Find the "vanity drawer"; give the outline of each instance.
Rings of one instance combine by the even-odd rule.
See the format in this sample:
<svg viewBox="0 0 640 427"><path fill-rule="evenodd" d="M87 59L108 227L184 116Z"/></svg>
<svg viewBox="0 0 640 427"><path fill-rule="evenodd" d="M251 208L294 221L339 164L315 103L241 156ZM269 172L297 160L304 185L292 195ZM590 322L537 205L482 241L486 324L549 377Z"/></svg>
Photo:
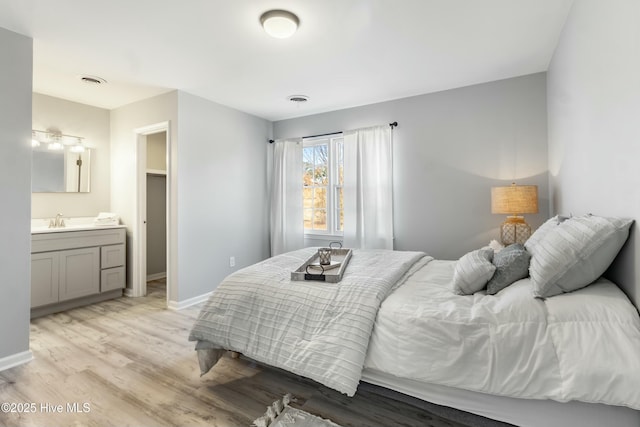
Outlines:
<svg viewBox="0 0 640 427"><path fill-rule="evenodd" d="M32 246L31 253L35 253L98 246L119 244L125 242L125 228L97 228L90 231L69 231L32 234Z"/></svg>
<svg viewBox="0 0 640 427"><path fill-rule="evenodd" d="M125 267L124 266L120 267L112 268L102 270L101 273L100 292L105 292L117 289L121 289L125 287Z"/></svg>
<svg viewBox="0 0 640 427"><path fill-rule="evenodd" d="M101 246L101 269L117 267L125 265L125 244L121 244L117 245Z"/></svg>

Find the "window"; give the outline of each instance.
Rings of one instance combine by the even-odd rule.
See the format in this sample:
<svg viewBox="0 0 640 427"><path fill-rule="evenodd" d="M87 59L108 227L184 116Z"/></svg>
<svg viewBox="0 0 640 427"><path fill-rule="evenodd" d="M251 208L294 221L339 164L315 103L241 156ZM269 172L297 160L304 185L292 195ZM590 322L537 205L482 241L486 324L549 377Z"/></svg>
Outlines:
<svg viewBox="0 0 640 427"><path fill-rule="evenodd" d="M314 234L326 234L333 235L343 233L343 138L341 133L328 136L303 139L303 211L305 233Z"/></svg>

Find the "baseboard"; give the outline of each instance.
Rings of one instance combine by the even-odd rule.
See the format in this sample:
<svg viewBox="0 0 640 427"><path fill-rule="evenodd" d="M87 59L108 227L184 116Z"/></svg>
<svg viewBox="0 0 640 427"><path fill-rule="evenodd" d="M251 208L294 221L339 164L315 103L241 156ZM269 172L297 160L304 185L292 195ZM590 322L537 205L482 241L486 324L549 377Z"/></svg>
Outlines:
<svg viewBox="0 0 640 427"><path fill-rule="evenodd" d="M31 310L31 319L58 312L65 311L71 309L104 301L111 299L122 297L122 289L114 289L114 290L103 292L101 293L75 299L52 304L45 306L33 308Z"/></svg>
<svg viewBox="0 0 640 427"><path fill-rule="evenodd" d="M33 355L31 351L27 351L8 356L0 359L0 372L9 369L29 362L33 359Z"/></svg>
<svg viewBox="0 0 640 427"><path fill-rule="evenodd" d="M169 309L178 311L206 301L213 292L208 292L208 293L195 297L182 301L168 301L168 307Z"/></svg>
<svg viewBox="0 0 640 427"><path fill-rule="evenodd" d="M166 272L160 272L162 273L157 273L149 275L147 275L147 281L151 281L156 280L165 279L167 276Z"/></svg>

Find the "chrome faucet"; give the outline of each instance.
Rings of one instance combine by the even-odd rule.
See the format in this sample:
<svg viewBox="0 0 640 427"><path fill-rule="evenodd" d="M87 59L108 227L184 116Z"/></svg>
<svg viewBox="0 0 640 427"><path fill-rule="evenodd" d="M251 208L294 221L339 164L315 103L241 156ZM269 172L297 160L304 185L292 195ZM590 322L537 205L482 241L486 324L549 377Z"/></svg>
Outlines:
<svg viewBox="0 0 640 427"><path fill-rule="evenodd" d="M65 223L61 213L58 213L55 218L56 219L50 219L49 224L49 228L60 228L65 227Z"/></svg>

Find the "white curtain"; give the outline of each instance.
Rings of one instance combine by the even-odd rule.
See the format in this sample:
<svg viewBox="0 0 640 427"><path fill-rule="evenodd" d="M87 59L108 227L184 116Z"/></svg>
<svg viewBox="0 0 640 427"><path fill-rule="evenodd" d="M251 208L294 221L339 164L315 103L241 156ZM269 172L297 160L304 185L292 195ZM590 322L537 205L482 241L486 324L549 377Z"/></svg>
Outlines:
<svg viewBox="0 0 640 427"><path fill-rule="evenodd" d="M393 249L393 194L392 171L392 132L389 125L344 132L344 246L349 248L372 249Z"/></svg>
<svg viewBox="0 0 640 427"><path fill-rule="evenodd" d="M273 143L273 154L270 209L271 252L272 256L304 247L304 233L302 195L303 158L301 138L290 140L278 140Z"/></svg>

